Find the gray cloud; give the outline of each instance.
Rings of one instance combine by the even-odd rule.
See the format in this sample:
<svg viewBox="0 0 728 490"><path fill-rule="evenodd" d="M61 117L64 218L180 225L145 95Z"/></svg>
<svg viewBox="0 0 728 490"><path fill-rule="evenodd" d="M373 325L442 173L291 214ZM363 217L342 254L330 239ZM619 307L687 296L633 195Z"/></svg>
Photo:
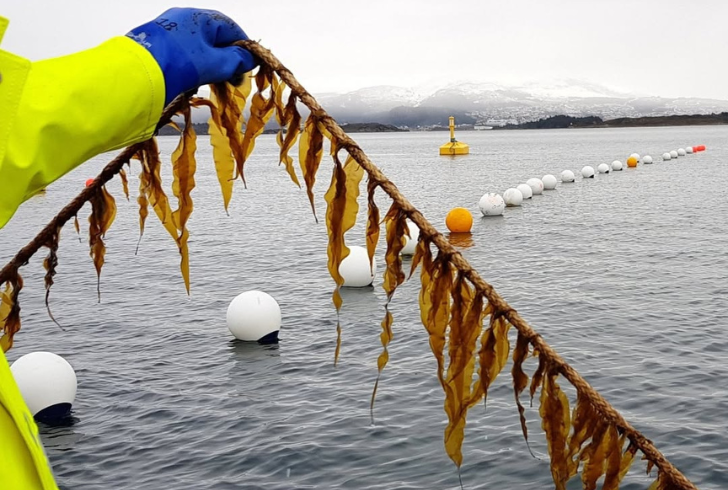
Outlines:
<svg viewBox="0 0 728 490"><path fill-rule="evenodd" d="M459 80L505 82L563 79L580 79L647 95L728 98L725 32L723 24L728 16L728 2L717 0L695 0L691 2L672 0L515 0L503 1L481 0L440 1L424 0L370 0L366 2L281 0L269 2L219 1L196 1L195 6L218 9L235 19L250 36L270 48L311 92L342 91L380 84L410 86ZM0 13L12 20L2 48L35 60L66 54L93 46L153 18L178 2L127 0L123 2L68 0L7 2Z"/></svg>

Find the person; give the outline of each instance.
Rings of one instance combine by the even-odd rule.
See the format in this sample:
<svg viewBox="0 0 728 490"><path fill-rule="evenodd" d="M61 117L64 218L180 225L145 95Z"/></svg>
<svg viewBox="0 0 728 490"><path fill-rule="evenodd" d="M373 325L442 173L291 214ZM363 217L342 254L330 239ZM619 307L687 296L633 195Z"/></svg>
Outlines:
<svg viewBox="0 0 728 490"><path fill-rule="evenodd" d="M205 84L238 79L258 65L252 53L230 44L249 37L233 20L218 11L188 8L173 8L122 36L115 37L95 48L66 56L32 63L16 55L0 50L0 229L8 222L22 202L93 156L151 138L165 106L177 96ZM38 435L38 429L14 381L4 354L0 352L0 490L57 489ZM10 21L0 16L0 43Z"/></svg>

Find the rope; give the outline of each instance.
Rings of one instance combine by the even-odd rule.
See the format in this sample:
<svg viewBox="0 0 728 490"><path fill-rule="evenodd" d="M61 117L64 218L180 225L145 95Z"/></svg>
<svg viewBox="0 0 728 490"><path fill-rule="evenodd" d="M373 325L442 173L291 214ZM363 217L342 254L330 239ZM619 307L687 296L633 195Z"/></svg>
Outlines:
<svg viewBox="0 0 728 490"><path fill-rule="evenodd" d="M367 172L370 180L380 186L403 211L419 228L422 235L431 240L447 258L474 286L477 291L485 296L496 311L500 312L529 342L542 356L555 366L557 371L588 399L591 406L607 421L623 431L630 440L678 488L686 490L698 490L695 486L673 465L664 456L647 438L628 423L617 410L613 407L552 348L528 324L470 265L442 234L437 231L425 218L400 192L394 183L389 180L337 123L318 103L312 95L299 83L291 72L267 49L253 41L240 41L236 44L250 51L276 72L291 90L338 141L339 147L345 149Z"/></svg>

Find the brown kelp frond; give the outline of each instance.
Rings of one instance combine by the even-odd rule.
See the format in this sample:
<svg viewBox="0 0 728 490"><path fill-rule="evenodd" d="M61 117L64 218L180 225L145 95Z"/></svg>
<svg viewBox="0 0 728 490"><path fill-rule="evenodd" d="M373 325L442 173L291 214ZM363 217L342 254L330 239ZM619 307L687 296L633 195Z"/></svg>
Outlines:
<svg viewBox="0 0 728 490"><path fill-rule="evenodd" d="M88 219L89 223L89 238L90 256L92 257L97 274L97 292L98 300L100 303L100 280L101 270L105 261L106 248L103 240L116 215L116 205L113 196L108 192L105 187L98 188L91 198L92 211Z"/></svg>
<svg viewBox="0 0 728 490"><path fill-rule="evenodd" d="M178 207L172 214L173 222L177 227L178 235L176 239L181 257L180 267L188 295L190 291L189 268L189 253L187 243L189 236L189 231L187 227L187 222L193 210L193 201L190 193L196 185L195 181L196 163L195 157L196 145L196 136L191 121L191 114L190 107L185 107L182 112L185 120L185 127L177 147L172 154L173 170L173 192L178 201Z"/></svg>
<svg viewBox="0 0 728 490"><path fill-rule="evenodd" d="M57 326L63 330L63 328L53 315L50 308L49 301L49 297L50 289L54 283L54 277L56 274L56 268L58 264L57 249L58 251L60 236L60 227L50 237L46 246L49 251L47 256L44 260L43 265L46 271L44 279L46 292L45 297L45 303L49 317Z"/></svg>
<svg viewBox="0 0 728 490"><path fill-rule="evenodd" d="M316 120L313 114L310 114L305 123L304 130L299 141L299 161L312 211L317 223L314 201L313 188L316 178L316 173L322 160L323 150L323 135L320 130Z"/></svg>
<svg viewBox="0 0 728 490"><path fill-rule="evenodd" d="M397 204L393 203L384 218L386 233L387 248L385 255L386 268L384 275L383 287L387 295L385 306L385 315L381 323L382 331L380 335L382 350L377 360L378 372L371 398L370 411L373 420L373 408L382 371L388 363L389 357L388 346L393 337L392 327L393 321L393 316L390 310L389 305L398 286L404 282L405 277L402 267L401 252L405 245L406 223L406 216Z"/></svg>
<svg viewBox="0 0 728 490"><path fill-rule="evenodd" d="M301 116L297 108L297 97L292 93L290 93L288 100L284 108L282 105L282 100L284 89L276 90L276 113L277 121L280 127L276 139L280 149L279 163L283 163L292 181L300 188L300 183L296 174L294 164L294 160L289 154L289 152L298 139L301 129Z"/></svg>
<svg viewBox="0 0 728 490"><path fill-rule="evenodd" d="M139 226L140 230L136 248L135 255L138 253L142 238L144 234L146 219L149 213L148 208L147 189L149 188L150 184L148 180L148 175L143 169L143 162L142 164L142 170L139 176L139 194L137 198L137 202L139 206Z"/></svg>
<svg viewBox="0 0 728 490"><path fill-rule="evenodd" d="M421 262L424 255L424 248L427 247L429 248L432 244L428 241L423 239L421 235L415 248L415 252L412 258L409 277L410 279L419 266Z"/></svg>
<svg viewBox="0 0 728 490"><path fill-rule="evenodd" d="M547 362L547 358L544 356L538 356L539 360L538 366L532 377L529 391L530 393L530 402L531 408L533 405L533 400L535 396L537 389L541 386L543 377Z"/></svg>
<svg viewBox="0 0 728 490"><path fill-rule="evenodd" d="M232 195L235 170L236 166L227 131L223 125L218 107L219 102L216 96L216 92L211 90L211 96L210 100L196 98L191 101L192 107L206 106L210 112L210 117L208 121L208 128L217 178L220 186L223 199L224 208L227 214Z"/></svg>
<svg viewBox="0 0 728 490"><path fill-rule="evenodd" d="M371 179L367 183L367 199L368 207L367 216L366 239L367 251L371 267L373 268L373 262L380 235L380 213L377 205L375 201L375 193L378 186Z"/></svg>
<svg viewBox="0 0 728 490"><path fill-rule="evenodd" d="M330 186L325 195L327 206L326 217L327 231L329 239L327 252L328 256L328 269L337 286L333 294L333 301L338 312L342 302L339 289L344 284L344 279L339 272L340 263L348 256L350 251L345 242L345 233L355 225L358 211L359 186L364 173L363 169L350 156L343 166L336 154L334 158L335 163Z"/></svg>
<svg viewBox="0 0 728 490"><path fill-rule="evenodd" d="M471 396L475 366L475 348L482 328L483 312L483 297L474 291L462 274L458 274L452 289L452 303L449 327L448 350L449 363L445 380L445 411L448 417L448 424L445 430L445 443L446 451L458 468L462 465L462 448L467 413Z"/></svg>
<svg viewBox="0 0 728 490"><path fill-rule="evenodd" d="M80 233L80 223L79 223L77 214L75 214L74 217L74 227L77 233L79 239L79 243L83 242L82 241Z"/></svg>
<svg viewBox="0 0 728 490"><path fill-rule="evenodd" d="M520 396L523 391L528 385L528 377L523 370L523 364L529 355L529 344L528 339L519 332L513 354L513 363L512 372L514 392L516 402L519 413L520 422L523 435L529 451L532 456L536 457L530 447L528 440L528 433L525 415L525 410L520 400Z"/></svg>
<svg viewBox="0 0 728 490"><path fill-rule="evenodd" d="M437 376L444 390L446 390L445 379L445 360L444 351L446 339L445 334L450 318L450 299L453 282L453 271L450 263L445 255L439 253L434 260L427 256L423 257L421 276L420 307L423 324L428 333L430 347L437 361Z"/></svg>
<svg viewBox="0 0 728 490"><path fill-rule="evenodd" d="M143 191L146 197L146 202L152 205L152 208L160 221L171 237L176 240L178 235L177 231L178 227L174 220L174 216L167 196L162 186L161 171L161 163L156 140L152 139L144 143L139 154L141 166L140 181L140 193ZM143 232L144 224L142 218L142 204L140 201L140 227Z"/></svg>
<svg viewBox="0 0 728 490"><path fill-rule="evenodd" d="M279 89L283 90L278 81L277 77L268 66L263 65L259 69L255 77L257 89L252 98L250 109L250 116L247 122L242 143L242 147L244 158L243 163L248 159L254 148L256 139L263 131L275 108L275 91ZM270 87L270 94L267 98L263 93Z"/></svg>
<svg viewBox="0 0 728 490"><path fill-rule="evenodd" d="M121 179L122 184L122 188L127 201L131 200L130 199L128 184L128 180L127 175L125 170L121 169L119 172L119 175Z"/></svg>
<svg viewBox="0 0 728 490"><path fill-rule="evenodd" d="M344 283L344 279L339 272L340 263L349 255L350 251L345 242L345 233L355 225L359 207L357 199L359 195L359 185L363 176L363 170L350 156L343 166L335 153L333 157L335 163L330 186L325 196L327 207L326 215L327 231L329 239L327 251L328 257L328 270L335 282L336 286L333 293L333 299L337 312L337 340L334 358L334 363L337 364L341 343L341 327L338 315L342 302L339 290Z"/></svg>
<svg viewBox="0 0 728 490"><path fill-rule="evenodd" d="M246 183L243 170L246 156L243 146L243 136L241 129L244 119L243 111L250 89L250 77L246 76L241 87L237 88L228 83L218 83L210 85L211 95L217 103L221 127L219 132L223 133L229 140L229 146L236 163L236 172L233 179L239 175L246 186ZM213 124L218 124L213 118Z"/></svg>
<svg viewBox="0 0 728 490"><path fill-rule="evenodd" d="M569 404L567 396L561 390L556 378L558 374L547 367L547 371L544 376L541 394L541 404L539 412L542 419L542 427L545 433L550 457L552 477L557 490L565 490L565 486L570 476L566 457L567 453L566 441L571 427Z"/></svg>
<svg viewBox="0 0 728 490"><path fill-rule="evenodd" d="M631 467L638 449L635 443L629 441L627 448L622 455L620 466L620 470L618 478L618 481L621 482L628 472ZM622 435L622 440L628 440L626 433Z"/></svg>
<svg viewBox="0 0 728 490"><path fill-rule="evenodd" d="M601 422L598 415L581 393L577 393L576 405L571 418L572 426L572 431L569 437L567 453L566 457L570 475L576 474L581 461L587 458L591 448L586 449L585 442L592 440L597 429L601 429Z"/></svg>
<svg viewBox="0 0 728 490"><path fill-rule="evenodd" d="M383 287L390 301L397 287L404 282L405 275L402 269L402 259L401 254L406 242L405 236L407 232L406 215L397 203L393 203L385 216L384 220L386 232L386 239L387 247L385 256L386 268L384 275Z"/></svg>
<svg viewBox="0 0 728 490"><path fill-rule="evenodd" d="M482 399L487 403L488 389L506 364L510 351L510 344L508 338L508 332L510 325L502 315L492 311L492 307L489 303L484 312L485 316L490 315L489 326L481 336L480 349L478 353L479 363L479 380L469 402L470 407Z"/></svg>
<svg viewBox="0 0 728 490"><path fill-rule="evenodd" d="M9 275L0 299L0 326L2 330L2 337L0 337L0 346L5 353L12 347L14 336L21 328L20 307L18 297L23 285L22 278L15 269L14 275Z"/></svg>

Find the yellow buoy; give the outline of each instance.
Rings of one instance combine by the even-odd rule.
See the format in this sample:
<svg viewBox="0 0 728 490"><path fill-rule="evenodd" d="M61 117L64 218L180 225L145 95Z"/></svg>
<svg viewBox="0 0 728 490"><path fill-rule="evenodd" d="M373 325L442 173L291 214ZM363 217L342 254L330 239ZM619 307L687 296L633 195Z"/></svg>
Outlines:
<svg viewBox="0 0 728 490"><path fill-rule="evenodd" d="M455 125L454 121L454 117L449 117L450 142L440 146L440 155L465 155L469 154L469 146L463 142L459 142L455 139L454 134Z"/></svg>
<svg viewBox="0 0 728 490"><path fill-rule="evenodd" d="M472 214L466 208L458 207L453 209L446 215L446 227L453 233L463 233L471 231L473 220Z"/></svg>
<svg viewBox="0 0 728 490"><path fill-rule="evenodd" d="M632 156L631 156L627 159L627 163L628 167L632 168L637 167L638 161L636 157Z"/></svg>

